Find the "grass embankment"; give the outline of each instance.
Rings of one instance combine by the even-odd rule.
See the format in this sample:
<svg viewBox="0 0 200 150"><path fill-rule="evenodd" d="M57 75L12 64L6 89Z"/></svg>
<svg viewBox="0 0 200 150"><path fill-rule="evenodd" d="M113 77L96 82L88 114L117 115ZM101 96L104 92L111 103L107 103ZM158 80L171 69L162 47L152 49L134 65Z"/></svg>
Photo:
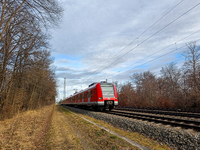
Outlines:
<svg viewBox="0 0 200 150"><path fill-rule="evenodd" d="M80 114L79 115L87 119L100 125L105 127L110 130L115 132L118 133L118 134L128 138L135 142L136 142L144 146L154 150L170 150L175 148L171 148L166 145L167 144L162 144L158 142L155 140L149 138L137 132L126 131L119 128L113 126L103 121L98 120L91 117Z"/></svg>
<svg viewBox="0 0 200 150"><path fill-rule="evenodd" d="M79 150L84 149L82 146L80 141L77 137L73 131L68 125L65 121L64 116L63 118L62 112L61 114L55 105L51 121L51 126L48 132L46 138L47 136L47 148L50 149L54 149L59 150L64 149L62 150L74 149Z"/></svg>
<svg viewBox="0 0 200 150"><path fill-rule="evenodd" d="M129 144L129 143L116 136L111 134L100 128L92 124L78 116L63 108L58 106L57 108L61 113L63 116L63 118L66 123L74 132L79 139L85 150L86 149L93 149L98 150L113 149L115 150L120 149L125 149L138 150L138 148Z"/></svg>
<svg viewBox="0 0 200 150"><path fill-rule="evenodd" d="M61 107L57 106L47 106L42 109L33 111L29 111L19 114L13 118L5 120L0 122L0 149L58 149L73 149L77 150L86 149L95 149L99 150L106 149L139 149L131 145L125 141L86 121L80 117ZM161 146L156 142L137 133L122 130L114 127L106 123L87 116L83 116L86 118L107 128L115 132L131 139L136 142L153 149L169 149L166 145Z"/></svg>
<svg viewBox="0 0 200 150"><path fill-rule="evenodd" d="M53 110L53 106L51 105L52 106L47 106L42 109L38 110L24 112L17 115L14 118L5 120L0 122L0 149L45 149L46 145L46 134L49 128L51 117Z"/></svg>
<svg viewBox="0 0 200 150"><path fill-rule="evenodd" d="M58 106L59 110L65 113L66 121L70 124L74 126L78 132L82 132L85 133L85 138L91 139L93 143L94 147L95 145L100 147L96 149L127 149L125 148L132 149L137 149L136 147L132 147L123 140L111 134L110 134L103 130L84 120L83 120L79 117L71 113L65 109ZM128 138L142 145L150 148L156 150L168 150L173 149L166 145L162 145L158 142L140 134L141 133L127 131L117 128L103 121L98 120L84 115L78 114L81 116L98 124L107 128L108 129Z"/></svg>

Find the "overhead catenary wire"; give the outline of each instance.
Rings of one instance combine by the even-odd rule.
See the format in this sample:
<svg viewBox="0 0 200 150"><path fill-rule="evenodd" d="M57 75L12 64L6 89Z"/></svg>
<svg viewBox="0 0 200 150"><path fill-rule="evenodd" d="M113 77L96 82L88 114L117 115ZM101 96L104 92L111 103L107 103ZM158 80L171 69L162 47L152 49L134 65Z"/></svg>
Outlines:
<svg viewBox="0 0 200 150"><path fill-rule="evenodd" d="M132 70L142 66L153 61L155 61L155 60L160 58L173 52L177 50L179 49L174 49L176 50L173 49L173 50L160 56L148 61L133 68L126 71L125 71L111 77L115 77L128 72ZM186 46L183 46L179 48L180 49Z"/></svg>
<svg viewBox="0 0 200 150"><path fill-rule="evenodd" d="M182 58L177 59L167 63L167 64L170 64L170 63L174 62L174 63L180 61L180 60L185 60L185 58L182 57ZM160 75L160 72L157 72L157 73L153 73L154 75ZM166 64L162 66L161 67L165 66ZM200 62L199 60L197 63ZM154 71L155 69L158 69L158 68L155 68ZM161 68L159 67L159 68Z"/></svg>
<svg viewBox="0 0 200 150"><path fill-rule="evenodd" d="M129 53L133 50L135 49L144 43L148 40L150 39L157 34L166 28L170 25L172 24L179 19L188 13L199 5L200 5L200 3L197 3L196 5L189 9L181 15L166 25L156 32L144 40L133 48L131 49L120 57L109 65L107 66L97 73L95 74L98 74L102 72L104 70L112 65L117 61L118 61L118 59L120 59Z"/></svg>
<svg viewBox="0 0 200 150"><path fill-rule="evenodd" d="M171 22L167 26L165 26L145 40L143 42L140 43L140 45L147 41L148 39L152 38L155 34L159 33L161 31L165 28L167 27L174 22L196 7L200 4L199 2L198 4L191 8L183 14ZM100 71L101 71L95 74L98 74L110 66L110 65L105 68L103 68L103 70ZM128 53L125 53L128 54L131 51L136 48L135 48L130 49ZM121 58L126 55L124 55L122 57L119 57ZM136 47L137 48L137 47ZM113 64L113 63L112 63Z"/></svg>
<svg viewBox="0 0 200 150"><path fill-rule="evenodd" d="M145 30L138 36L123 48L116 54L110 58L107 62L108 63L109 62L116 56L124 50L134 42L138 39L151 28L155 25L161 20L168 14L173 10L184 1L182 0L178 3L172 8L168 11L156 21L150 26ZM100 68L95 71L96 72L103 67L101 66Z"/></svg>
<svg viewBox="0 0 200 150"><path fill-rule="evenodd" d="M200 30L198 30L194 32L176 41L166 47L159 50L152 54L147 56L147 57L144 58L139 60L140 61L135 62L137 63L151 56L152 56L157 53L167 48L168 48L173 45L178 43L183 40L199 32L200 32ZM154 59L154 60L149 61L143 64L138 66L139 67L143 65L148 63L149 62L153 61L168 54L174 52L172 51L176 51L180 49L181 48L183 47L177 48L177 45L175 49L176 50L173 50L168 53L163 55L163 56L159 56L159 57ZM130 68L130 64L129 66L124 68L119 71L120 72L125 69L128 68ZM127 72L131 70L127 70L127 71L120 73L119 75ZM119 74L115 75L112 77L118 76L118 75Z"/></svg>
<svg viewBox="0 0 200 150"><path fill-rule="evenodd" d="M186 45L183 46L179 48L175 49L174 49L160 56L146 62L133 68L130 70L128 70L126 71L113 76L112 77L118 76L132 70L133 69L135 69L144 65L155 60L160 58L171 53L184 47L186 47ZM200 40L200 39L197 39L199 40L195 40L198 41Z"/></svg>
<svg viewBox="0 0 200 150"><path fill-rule="evenodd" d="M195 34L199 32L200 32L200 30L198 30L189 35L176 41L177 42L174 42L166 47L161 49L157 51L152 54L151 54L144 58L139 60L140 61L134 62L135 64L140 62L141 61L146 59L152 56L157 53L162 51L162 50L166 49L175 44L176 46L176 50L177 48L177 43ZM118 71L120 72L125 69L130 67L130 64L129 66L124 68Z"/></svg>

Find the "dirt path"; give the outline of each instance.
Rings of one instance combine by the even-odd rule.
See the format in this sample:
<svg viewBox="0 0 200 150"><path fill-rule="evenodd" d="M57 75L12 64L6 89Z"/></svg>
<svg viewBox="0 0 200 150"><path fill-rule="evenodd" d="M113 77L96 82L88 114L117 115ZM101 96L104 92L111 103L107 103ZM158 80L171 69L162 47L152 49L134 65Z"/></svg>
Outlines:
<svg viewBox="0 0 200 150"><path fill-rule="evenodd" d="M74 114L80 117L94 125L100 128L102 129L100 130L104 130L108 132L108 133L112 133L111 134L116 136L124 140L132 145L137 147L142 150L151 150L151 149L141 145L141 144L138 143L133 141L130 139L122 135L117 134L119 133L114 132L111 130L103 126L92 121L87 119L84 117L79 115L79 114L72 112Z"/></svg>
<svg viewBox="0 0 200 150"><path fill-rule="evenodd" d="M130 144L122 139L117 137L118 136L113 135L102 129L92 124L78 116L62 108L57 109L53 114L52 119L52 126L50 131L48 135L49 135L49 149L75 149L80 150L78 149L95 150L117 149L130 150L138 150L138 148Z"/></svg>
<svg viewBox="0 0 200 150"><path fill-rule="evenodd" d="M103 121L97 120L88 116L83 115L74 113L62 107L58 106L57 105L57 110L56 110L60 117L58 117L62 120L61 127L64 122L65 127L67 124L67 130L70 130L70 134L71 133L75 136L76 136L78 143L80 143L81 147L77 148L78 149L95 150L118 149L126 150L133 149L140 149L167 150L174 149L169 147L168 147L164 144L158 142L154 140L135 132L125 131L121 129L115 127ZM128 142L126 141L128 138ZM58 127L60 124L59 122ZM64 130L66 129L61 129Z"/></svg>
<svg viewBox="0 0 200 150"><path fill-rule="evenodd" d="M64 117L63 119L63 114L55 107L53 108L55 109L52 117L51 127L48 134L47 133L48 137L48 148L51 149L67 150L71 149L75 149L79 150L84 149L84 148L81 143L79 139L75 134L73 130L72 130L68 124L66 124Z"/></svg>

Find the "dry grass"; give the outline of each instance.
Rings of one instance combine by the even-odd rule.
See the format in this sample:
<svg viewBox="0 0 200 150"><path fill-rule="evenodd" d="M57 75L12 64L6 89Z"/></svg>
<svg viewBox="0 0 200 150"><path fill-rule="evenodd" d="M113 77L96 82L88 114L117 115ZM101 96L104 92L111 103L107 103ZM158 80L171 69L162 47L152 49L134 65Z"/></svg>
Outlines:
<svg viewBox="0 0 200 150"><path fill-rule="evenodd" d="M45 149L46 143L46 133L49 127L49 124L53 109L53 108L52 104L51 106L47 106L42 109L39 110L29 111L19 114L13 118L11 119L7 119L3 121L0 122L0 149L27 149L25 150L32 149Z"/></svg>
<svg viewBox="0 0 200 150"><path fill-rule="evenodd" d="M86 149L138 149L121 139L99 128L68 111L58 106L54 106L50 105L38 110L33 111L29 111L19 114L13 118L4 120L0 122L0 149L27 149L25 150L34 149L73 149L77 150ZM155 141L145 137L137 133L122 130L114 127L106 123L87 116L84 117L105 127L131 139L145 146L149 147L153 149L170 149L165 145L161 145Z"/></svg>
<svg viewBox="0 0 200 150"><path fill-rule="evenodd" d="M95 119L91 117L80 114L79 115L84 117L102 126L106 127L106 128L111 130L132 140L133 141L134 141L142 145L152 149L155 150L169 150L174 149L169 147L165 144L162 144L158 142L155 140L149 138L141 134L136 132L126 131L119 128L115 127L111 125L106 122Z"/></svg>
<svg viewBox="0 0 200 150"><path fill-rule="evenodd" d="M66 123L62 115L58 110L57 112L57 108L55 105L51 121L51 126L49 131L47 135L48 142L47 143L47 148L50 149L62 150L75 149L79 150L83 149L83 148L80 141L76 136L72 130Z"/></svg>
<svg viewBox="0 0 200 150"><path fill-rule="evenodd" d="M100 128L92 124L78 116L70 112L65 109L58 106L61 112L63 112L63 117L64 115L65 120L73 130L79 138L85 150L86 149L104 150L108 149L109 150L111 149L116 150L138 150L138 148L129 144L129 143L116 136L115 136Z"/></svg>

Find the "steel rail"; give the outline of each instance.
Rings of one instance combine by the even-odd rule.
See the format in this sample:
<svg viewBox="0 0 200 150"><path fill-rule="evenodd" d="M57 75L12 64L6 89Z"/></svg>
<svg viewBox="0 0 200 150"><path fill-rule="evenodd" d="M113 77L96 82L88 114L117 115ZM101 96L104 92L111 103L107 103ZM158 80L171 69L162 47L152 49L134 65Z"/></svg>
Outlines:
<svg viewBox="0 0 200 150"><path fill-rule="evenodd" d="M167 115L178 116L185 117L200 118L200 113L185 112L171 111L167 110L169 111L163 110L153 110L141 109L129 108L125 108L121 107L123 108L115 108L115 110L121 110L135 112L140 112L145 113L156 114Z"/></svg>
<svg viewBox="0 0 200 150"><path fill-rule="evenodd" d="M152 122L165 124L165 125L167 124L168 125L180 127L188 129L193 129L197 131L200 131L200 122L198 121L190 120L175 118L167 117L155 116L143 114L130 113L126 112L114 111L110 111L112 112L105 112L109 114L116 115L126 117L139 119L146 120Z"/></svg>

